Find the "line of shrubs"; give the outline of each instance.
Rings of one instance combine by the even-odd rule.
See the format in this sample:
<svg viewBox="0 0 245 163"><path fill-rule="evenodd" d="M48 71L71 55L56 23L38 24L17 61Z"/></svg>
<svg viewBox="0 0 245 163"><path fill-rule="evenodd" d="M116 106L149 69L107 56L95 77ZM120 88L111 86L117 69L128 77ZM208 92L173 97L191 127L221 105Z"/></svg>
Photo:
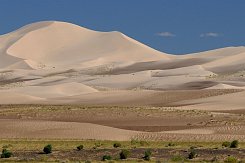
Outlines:
<svg viewBox="0 0 245 163"><path fill-rule="evenodd" d="M238 140L233 140L235 141L229 142L227 141L222 143L222 146L225 147L234 148L238 148L239 143ZM125 149L123 149L119 154L119 158L123 160L128 158L130 154L130 151ZM4 148L2 151L1 158L10 158L12 156L12 152ZM149 161L151 159L152 153L150 149L149 149L147 150L146 150L143 157L142 158L147 161ZM48 154L52 153L52 146L50 143L43 148L43 152L46 154ZM193 147L191 150L188 156L188 159L192 159L198 156L197 155L197 154ZM110 160L113 158L109 155L105 155L102 157L102 161ZM115 148L120 148L122 146L121 143L117 142L113 144L114 149ZM83 149L84 149L84 147L83 145L79 145L78 147L77 145L77 150L79 151ZM101 145L97 145L95 146L99 146Z"/></svg>
<svg viewBox="0 0 245 163"><path fill-rule="evenodd" d="M119 153L119 157L122 161L123 160L127 159L130 155L131 154L129 150L124 149ZM152 153L151 150L147 149L149 150L146 150L143 157L141 158L147 161L149 161L151 158ZM112 157L109 155L105 155L102 157L102 161L112 160Z"/></svg>

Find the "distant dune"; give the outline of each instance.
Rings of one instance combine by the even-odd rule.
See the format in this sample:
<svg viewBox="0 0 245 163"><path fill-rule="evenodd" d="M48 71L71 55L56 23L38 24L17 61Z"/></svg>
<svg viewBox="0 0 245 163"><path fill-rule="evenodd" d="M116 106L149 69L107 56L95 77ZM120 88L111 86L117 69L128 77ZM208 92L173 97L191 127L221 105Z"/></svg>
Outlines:
<svg viewBox="0 0 245 163"><path fill-rule="evenodd" d="M178 90L232 89L241 90L245 89L245 47L231 47L192 54L178 56L164 53L153 49L117 31L109 32L99 32L90 30L70 23L53 21L45 21L31 24L23 27L13 32L0 36L0 103L48 103L53 100L55 103L74 102L79 103L78 97L80 97L80 102L92 101L105 94L105 98L108 94L120 94L125 97L131 94L135 91L140 91L139 96L143 99L148 96L147 90L155 91ZM110 103L110 100L101 100ZM134 99L140 99L134 96Z"/></svg>

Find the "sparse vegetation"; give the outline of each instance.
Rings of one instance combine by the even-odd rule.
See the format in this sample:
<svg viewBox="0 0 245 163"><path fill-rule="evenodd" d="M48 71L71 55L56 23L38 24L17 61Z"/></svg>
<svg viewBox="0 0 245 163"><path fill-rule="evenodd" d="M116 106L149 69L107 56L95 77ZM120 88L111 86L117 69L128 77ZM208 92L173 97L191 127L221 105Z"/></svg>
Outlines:
<svg viewBox="0 0 245 163"><path fill-rule="evenodd" d="M6 149L3 149L2 151L1 158L10 158L12 156L12 152Z"/></svg>
<svg viewBox="0 0 245 163"><path fill-rule="evenodd" d="M197 157L197 152L196 154L195 150L191 150L191 151L188 156L188 159L193 159Z"/></svg>
<svg viewBox="0 0 245 163"><path fill-rule="evenodd" d="M180 155L176 155L172 157L171 160L171 161L176 162L181 162L185 160L186 159L182 156Z"/></svg>
<svg viewBox="0 0 245 163"><path fill-rule="evenodd" d="M142 141L142 140L139 142L140 146L148 146L150 144L146 141Z"/></svg>
<svg viewBox="0 0 245 163"><path fill-rule="evenodd" d="M120 157L120 159L127 159L128 158L130 154L129 150L125 150L125 149L121 151L119 155Z"/></svg>
<svg viewBox="0 0 245 163"><path fill-rule="evenodd" d="M150 149L146 150L143 158L144 160L149 161L151 158L152 153Z"/></svg>
<svg viewBox="0 0 245 163"><path fill-rule="evenodd" d="M69 140L65 141L59 140L27 140L1 140L0 143L1 146L8 147L5 149L13 150L15 157L11 158L13 162L17 160L23 161L27 159L38 161L52 161L53 159L66 160L71 161L70 157L74 160L85 160L89 158L91 162L103 160L104 155L104 160L108 160L108 162L115 162L126 159L127 162L134 162L131 160L139 159L140 157L146 161L154 162L158 160L160 161L165 160L171 162L180 162L191 161L220 162L228 161L232 160L232 156L236 158L240 163L243 158L244 147L244 142L239 142L240 149L236 149L230 150L219 148L213 148L216 147L221 146L222 142L195 142L195 146L193 142L177 142L178 146L171 148L166 147L170 142L156 141L148 141L148 146L144 147L140 146L140 141L137 141L136 148L131 145L131 141L119 141L121 142L108 141L86 140L87 141L75 140ZM37 149L43 148L45 144L52 144L56 151L55 155L40 155L41 159L37 158L34 154ZM79 148L80 144L87 147L81 154L78 152L74 152L74 146ZM114 143L120 143L122 148L121 151L118 152L118 149L114 148ZM101 145L99 150L93 150L94 144ZM189 153L183 153L183 150L188 150L189 148ZM197 155L198 153L198 157L196 160L194 159ZM231 158L227 158L229 154ZM171 143L176 144L176 141ZM153 154L156 154L153 158ZM118 154L118 156L114 155Z"/></svg>
<svg viewBox="0 0 245 163"><path fill-rule="evenodd" d="M120 148L122 146L121 143L117 142L113 144L113 147L116 148Z"/></svg>
<svg viewBox="0 0 245 163"><path fill-rule="evenodd" d="M85 163L93 163L91 161L87 160L86 159Z"/></svg>
<svg viewBox="0 0 245 163"><path fill-rule="evenodd" d="M77 145L77 150L79 151L83 149L85 147L83 145L79 145L78 147Z"/></svg>
<svg viewBox="0 0 245 163"><path fill-rule="evenodd" d="M102 157L102 161L111 160L113 158L109 155L105 155Z"/></svg>
<svg viewBox="0 0 245 163"><path fill-rule="evenodd" d="M222 147L230 147L231 143L227 141L226 141L222 143Z"/></svg>
<svg viewBox="0 0 245 163"><path fill-rule="evenodd" d="M193 150L197 148L197 146L192 146L191 145L190 150Z"/></svg>
<svg viewBox="0 0 245 163"><path fill-rule="evenodd" d="M103 144L100 142L95 142L93 149L96 149L102 146Z"/></svg>
<svg viewBox="0 0 245 163"><path fill-rule="evenodd" d="M230 147L231 148L238 148L239 143L238 140L235 140L231 142Z"/></svg>
<svg viewBox="0 0 245 163"><path fill-rule="evenodd" d="M218 162L219 161L217 157L218 156L214 156L211 160L211 162Z"/></svg>
<svg viewBox="0 0 245 163"><path fill-rule="evenodd" d="M167 146L170 147L172 147L176 145L172 142L169 142Z"/></svg>
<svg viewBox="0 0 245 163"><path fill-rule="evenodd" d="M43 148L43 152L46 154L52 153L52 146L53 145L49 144L47 145Z"/></svg>
<svg viewBox="0 0 245 163"><path fill-rule="evenodd" d="M227 157L224 161L226 163L238 163L238 161L235 157L231 156Z"/></svg>
<svg viewBox="0 0 245 163"><path fill-rule="evenodd" d="M231 142L226 141L222 143L222 147L236 148L238 148L239 143L238 140L235 140Z"/></svg>
<svg viewBox="0 0 245 163"><path fill-rule="evenodd" d="M131 141L131 145L138 146L144 146L144 147L149 145L150 144L146 141L139 140L141 141L133 139Z"/></svg>

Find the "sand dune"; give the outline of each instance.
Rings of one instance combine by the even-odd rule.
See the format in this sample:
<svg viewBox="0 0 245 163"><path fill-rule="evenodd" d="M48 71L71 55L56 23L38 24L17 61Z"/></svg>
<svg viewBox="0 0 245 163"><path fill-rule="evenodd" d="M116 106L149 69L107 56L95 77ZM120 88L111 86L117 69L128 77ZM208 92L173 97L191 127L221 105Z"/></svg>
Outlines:
<svg viewBox="0 0 245 163"><path fill-rule="evenodd" d="M75 65L83 65L81 63L95 60L97 65L113 62L126 62L147 61L163 59L168 59L168 55L157 51L146 46L130 38L119 32L97 32L71 24L62 22L39 22L41 23L36 23L5 36L2 37L3 50L6 54L5 55L30 61L37 67L44 68L60 67L68 64L71 67ZM9 39L4 38L9 36L16 35L17 38Z"/></svg>
<svg viewBox="0 0 245 163"><path fill-rule="evenodd" d="M71 82L69 83L61 84L57 85L47 86L31 86L21 87L17 88L9 89L2 91L3 96L6 93L15 92L20 94L24 94L36 97L43 98L51 98L69 96L79 95L83 94L97 92L97 90L85 85L80 83Z"/></svg>
<svg viewBox="0 0 245 163"><path fill-rule="evenodd" d="M33 96L25 94L19 93L10 92L6 92L2 93L1 91L1 95L0 102L2 104L23 104L30 103L28 104L37 103L41 103L45 101L45 99L36 97L37 96Z"/></svg>
<svg viewBox="0 0 245 163"><path fill-rule="evenodd" d="M204 90L213 90L218 97L212 104L218 104L229 99L229 95L220 97L215 92L216 89L241 90L245 89L245 57L245 47L230 47L192 54L182 55L172 55L157 51L117 31L107 32L100 32L87 29L70 23L53 21L48 21L30 24L10 33L0 36L0 99L1 103L36 103L48 103L52 101L54 103L76 103L89 104L93 103L102 104L111 104L115 105L124 103L133 104L143 104L153 105L166 104L167 99L164 95L162 99L156 98L156 95L170 93L166 91L173 91L178 95L175 91L192 90ZM198 96L200 100L188 101L182 103L183 98L179 101L173 101L177 104L191 104L198 103L207 106L211 103L207 96ZM148 99L153 97L158 100ZM238 100L237 103L244 104ZM12 99L9 97L12 93ZM238 99L242 100L239 96Z"/></svg>
<svg viewBox="0 0 245 163"><path fill-rule="evenodd" d="M185 109L190 109L209 110L244 110L245 100L244 102L245 92L238 92L238 93L223 95L222 95L215 97L209 97L204 99L200 99L190 100L178 102L179 105L190 105ZM183 109L185 108L184 106Z"/></svg>

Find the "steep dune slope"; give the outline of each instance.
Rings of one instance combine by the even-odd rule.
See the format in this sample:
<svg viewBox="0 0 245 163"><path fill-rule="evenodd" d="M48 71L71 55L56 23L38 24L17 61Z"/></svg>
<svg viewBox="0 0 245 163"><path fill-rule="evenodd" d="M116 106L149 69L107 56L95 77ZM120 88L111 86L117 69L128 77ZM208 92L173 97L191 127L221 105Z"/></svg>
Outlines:
<svg viewBox="0 0 245 163"><path fill-rule="evenodd" d="M7 68L5 67L10 66L10 68L12 64L16 64L14 65L21 63L20 69L21 68L26 67L30 67L22 60L24 59L15 56L9 55L7 51L8 51L9 48L26 34L31 31L38 29L40 29L50 24L50 22L44 22L42 23L37 23L25 26L13 32L0 36L0 58L1 56L0 65L0 69L3 68ZM18 69L18 66L17 67Z"/></svg>
<svg viewBox="0 0 245 163"><path fill-rule="evenodd" d="M79 26L63 22L38 22L30 25L10 34L5 36L0 40L3 46L0 48L6 53L4 56L26 60L36 64L43 68L46 67L51 68L51 67L67 65L71 67L75 65L82 65L83 62L89 62L93 61L93 63L99 65L114 62L127 62L150 61L165 59L169 59L169 55L159 52L136 41L119 32L98 32L86 29ZM39 67L34 64L31 66L34 68ZM15 37L9 40L9 37L15 35Z"/></svg>

